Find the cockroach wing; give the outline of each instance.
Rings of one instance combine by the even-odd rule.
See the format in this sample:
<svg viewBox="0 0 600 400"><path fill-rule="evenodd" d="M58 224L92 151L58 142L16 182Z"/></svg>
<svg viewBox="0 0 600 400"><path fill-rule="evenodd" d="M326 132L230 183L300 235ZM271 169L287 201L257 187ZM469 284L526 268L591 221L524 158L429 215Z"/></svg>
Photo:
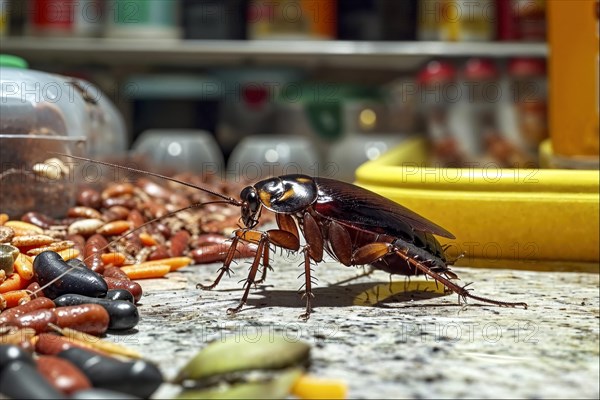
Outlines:
<svg viewBox="0 0 600 400"><path fill-rule="evenodd" d="M414 236L413 231L426 232L455 240L455 236L443 228L401 205L373 192L352 184L325 178L314 178L318 188L318 198L314 206L315 211L323 216L355 227L373 232L391 235L401 238L410 238Z"/></svg>

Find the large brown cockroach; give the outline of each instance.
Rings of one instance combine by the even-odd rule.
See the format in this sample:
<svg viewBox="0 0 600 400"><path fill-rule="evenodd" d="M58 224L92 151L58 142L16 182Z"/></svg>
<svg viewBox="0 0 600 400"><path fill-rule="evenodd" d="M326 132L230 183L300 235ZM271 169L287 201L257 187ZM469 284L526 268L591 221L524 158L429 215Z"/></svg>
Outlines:
<svg viewBox="0 0 600 400"><path fill-rule="evenodd" d="M154 173L84 158L69 156L76 159L93 162L173 181L205 192L222 199L214 202L229 204L241 208L241 222L244 226L235 230L224 262L214 282L208 286L197 284L198 288L209 290L217 286L225 273L229 275L231 264L236 254L236 248L241 241L257 244L257 250L244 285L245 291L237 307L227 309L228 313L238 313L247 301L251 286L264 282L267 272L271 267L271 246L302 253L304 258L304 295L306 302L306 309L301 318L307 319L311 313L312 285L312 264L321 262L325 252L345 266L369 265L389 273L409 276L425 274L457 294L464 301L469 298L496 305L510 307L520 306L526 308L528 304L498 301L475 295L450 280L458 278L450 269L444 250L434 235L455 239L450 232L410 210L382 196L355 185L331 179L297 174L269 178L241 190L240 200L226 196L209 189ZM275 213L277 228L264 231L254 229L259 221L263 207ZM305 245L300 243L300 233L304 237ZM262 266L261 278L257 279L257 273ZM201 206L207 203L199 203L190 207Z"/></svg>

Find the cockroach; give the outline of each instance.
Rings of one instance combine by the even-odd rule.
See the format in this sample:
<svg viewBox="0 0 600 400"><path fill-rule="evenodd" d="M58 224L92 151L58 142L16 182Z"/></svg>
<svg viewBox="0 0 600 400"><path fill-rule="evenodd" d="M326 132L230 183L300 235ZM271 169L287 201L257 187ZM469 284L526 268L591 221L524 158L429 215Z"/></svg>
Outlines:
<svg viewBox="0 0 600 400"><path fill-rule="evenodd" d="M241 208L240 221L242 225L232 235L231 243L222 266L214 282L209 285L198 284L197 288L208 290L215 288L225 274L230 274L237 247L242 242L252 243L258 247L244 285L244 292L238 306L226 309L228 314L238 313L246 303L251 286L264 282L271 265L271 252L273 247L303 254L304 291L302 297L306 299L306 308L299 318L308 319L311 313L313 276L311 267L323 261L324 252L345 266L370 265L374 268L393 274L409 276L416 275L427 275L457 294L464 303L468 298L503 307L528 307L524 302L505 302L475 295L465 287L451 281L458 278L450 269L451 262L446 259L445 250L434 235L455 240L454 234L403 206L371 191L352 184L323 177L313 177L301 174L291 174L265 179L243 189L239 199L223 195L214 190L155 173L86 158L60 154L74 159L102 164L171 181L200 190L220 199L209 203L222 203ZM263 231L256 228L264 208L275 213L277 228ZM170 214L186 209L203 206L206 202L185 207ZM260 268L262 276L256 278ZM301 235L305 243L301 245Z"/></svg>

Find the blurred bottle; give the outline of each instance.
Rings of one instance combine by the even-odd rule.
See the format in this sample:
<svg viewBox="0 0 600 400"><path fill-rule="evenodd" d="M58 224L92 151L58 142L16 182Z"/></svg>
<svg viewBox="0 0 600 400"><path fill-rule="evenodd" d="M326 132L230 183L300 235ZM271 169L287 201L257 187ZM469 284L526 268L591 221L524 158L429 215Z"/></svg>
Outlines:
<svg viewBox="0 0 600 400"><path fill-rule="evenodd" d="M60 37L69 36L79 36L83 37L98 36L101 31L105 11L103 2L99 0L29 0L29 6L27 26L27 34L35 36L56 36Z"/></svg>
<svg viewBox="0 0 600 400"><path fill-rule="evenodd" d="M242 40L246 38L246 20L247 0L184 0L182 4L182 11L184 35L184 39L215 39Z"/></svg>
<svg viewBox="0 0 600 400"><path fill-rule="evenodd" d="M251 0L248 9L248 39L335 39L337 28L337 0L282 0L274 2L259 0Z"/></svg>
<svg viewBox="0 0 600 400"><path fill-rule="evenodd" d="M480 0L476 1L464 0L420 0L418 6L418 40L468 41L489 41L494 40L496 33L496 4L494 0Z"/></svg>
<svg viewBox="0 0 600 400"><path fill-rule="evenodd" d="M140 38L163 39L175 39L181 37L181 29L178 23L180 2L176 0L111 0L108 2L107 21L105 36L115 38Z"/></svg>
<svg viewBox="0 0 600 400"><path fill-rule="evenodd" d="M497 0L498 28L498 40L505 41L544 41L546 38L546 4L545 0Z"/></svg>
<svg viewBox="0 0 600 400"><path fill-rule="evenodd" d="M446 0L442 3L441 32L441 40L448 41L491 41L495 39L496 27L496 10L494 0L479 0L475 1L467 0Z"/></svg>
<svg viewBox="0 0 600 400"><path fill-rule="evenodd" d="M343 40L415 40L416 36L417 10L417 0L345 0L338 3L338 39Z"/></svg>
<svg viewBox="0 0 600 400"><path fill-rule="evenodd" d="M2 37L6 36L8 32L9 12L9 4L8 0L0 0L0 37Z"/></svg>
<svg viewBox="0 0 600 400"><path fill-rule="evenodd" d="M510 92L513 97L515 112L522 150L534 157L538 150L539 144L548 137L547 116L547 81L545 60L530 58L517 58L509 61L508 72L511 84Z"/></svg>
<svg viewBox="0 0 600 400"><path fill-rule="evenodd" d="M442 12L442 6L445 0L419 0L418 5L417 36L418 40L429 41L441 40Z"/></svg>
<svg viewBox="0 0 600 400"><path fill-rule="evenodd" d="M457 114L456 105L461 96L457 94L458 86L456 80L458 76L453 65L445 61L432 60L423 67L416 78L419 86L419 101L421 105L421 111L425 121L427 133L431 144L432 163L437 166L460 166L466 161L468 152L463 149L464 144L455 133L463 133L467 130L459 125L467 119ZM460 123L451 124L452 118Z"/></svg>

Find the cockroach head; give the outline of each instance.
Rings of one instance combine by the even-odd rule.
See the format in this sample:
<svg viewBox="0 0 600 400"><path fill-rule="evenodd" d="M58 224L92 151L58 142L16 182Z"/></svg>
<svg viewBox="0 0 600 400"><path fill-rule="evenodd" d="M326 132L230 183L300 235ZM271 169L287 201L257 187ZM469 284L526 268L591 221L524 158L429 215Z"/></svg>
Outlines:
<svg viewBox="0 0 600 400"><path fill-rule="evenodd" d="M258 216L260 209L260 200L256 189L252 186L246 186L241 192L240 197L242 202L241 207L242 220L245 226L249 228L253 228L258 222Z"/></svg>

